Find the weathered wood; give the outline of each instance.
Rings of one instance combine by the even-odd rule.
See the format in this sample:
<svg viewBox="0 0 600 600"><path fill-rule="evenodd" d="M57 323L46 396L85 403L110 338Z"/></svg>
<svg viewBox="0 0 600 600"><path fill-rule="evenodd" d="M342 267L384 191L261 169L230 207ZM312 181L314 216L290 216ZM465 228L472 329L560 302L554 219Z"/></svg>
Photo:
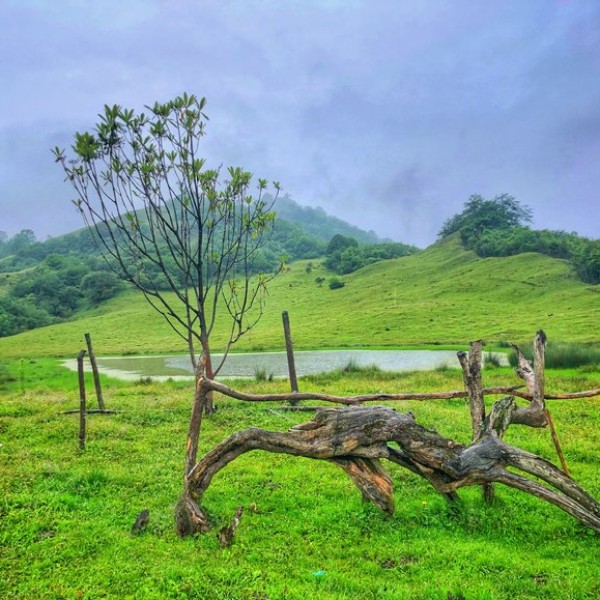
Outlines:
<svg viewBox="0 0 600 600"><path fill-rule="evenodd" d="M293 427L286 433L253 428L235 433L206 454L189 473L189 492L195 508L200 511L199 526L204 529L209 521L199 505L215 474L242 454L257 449L334 462L348 473L361 492L364 499L373 503L389 514L393 511L391 479L378 460L385 457L425 477L440 493L451 494L461 487L497 482L525 491L554 504L600 533L600 504L558 468L542 458L502 442L499 435L517 411L514 399L504 399L502 407L492 411L480 440L466 447L419 425L410 413L400 413L389 407L321 409L313 420ZM546 487L524 475L530 475L547 483ZM389 443L398 444L398 451L391 447ZM510 468L522 472L517 474L506 469Z"/></svg>
<svg viewBox="0 0 600 600"><path fill-rule="evenodd" d="M471 342L468 357L465 352L458 352L457 356L463 372L463 379L468 395L469 399L473 440L478 440L482 433L485 416L485 407L483 391L481 370L482 364L482 351L483 341L479 341Z"/></svg>
<svg viewBox="0 0 600 600"><path fill-rule="evenodd" d="M85 338L87 346L89 359L91 365L95 389L99 410L105 411L105 405L101 385L100 377L95 354L93 348L90 334L85 332Z"/></svg>
<svg viewBox="0 0 600 600"><path fill-rule="evenodd" d="M517 387L483 388L481 382L480 347L474 346L470 362L465 355L461 362L468 390L427 394L381 394L347 397L308 393L259 395L243 393L209 379L199 378L188 438L183 493L176 507L176 526L180 536L206 532L211 526L207 515L201 506L201 501L215 474L245 452L259 450L330 461L344 470L359 489L364 500L371 502L390 515L394 509L392 480L381 464L381 459L389 460L421 476L450 501L458 499L457 490L464 486L480 485L489 490L493 483L501 483L531 494L557 506L596 531L600 532L600 504L558 467L540 457L505 443L502 438L510 425L545 427L552 421L544 402L550 398L566 399L599 396L600 390L554 395L545 394L543 369L545 336L539 331L534 349L537 368L533 368L516 346L519 363L518 373L525 381L529 391L523 392ZM312 420L293 427L287 432L276 432L253 428L236 432L197 461L198 438L206 394L213 391L244 401L258 402L287 401L294 399L319 400L345 406L333 409L319 409ZM474 430L473 441L466 446L444 437L418 424L411 413L400 413L386 406L362 407L363 402L459 398L468 396L474 399L472 413ZM486 417L483 406L484 394L510 394L494 404ZM517 406L515 396L529 400L527 407Z"/></svg>
<svg viewBox="0 0 600 600"><path fill-rule="evenodd" d="M143 509L138 515L131 530L131 534L136 534L140 532L145 529L149 521L149 514L150 514L148 509Z"/></svg>
<svg viewBox="0 0 600 600"><path fill-rule="evenodd" d="M300 401L307 400L321 401L348 406L355 406L370 402L393 401L425 401L467 398L469 393L465 390L459 390L444 392L422 393L405 393L391 394L387 393L369 394L354 396L340 396L309 392L299 392L293 395L289 393L263 394L253 394L236 390L223 383L207 379L203 379L202 384L207 391L216 391L232 398L243 401L264 403L273 402L288 402L296 399ZM532 393L520 391L520 386L501 387L488 387L482 390L483 395L512 395L530 401L532 397ZM557 394L545 394L545 400L565 400L587 398L600 396L600 388L581 392Z"/></svg>
<svg viewBox="0 0 600 600"><path fill-rule="evenodd" d="M331 458L331 462L341 467L348 475L359 489L365 502L370 502L389 515L393 514L394 510L393 489L393 483L390 477L381 465L380 461L376 458Z"/></svg>
<svg viewBox="0 0 600 600"><path fill-rule="evenodd" d="M175 525L176 531L180 537L192 536L201 533L206 533L212 529L206 514L188 494L184 493L180 497L175 507L174 515L175 519Z"/></svg>
<svg viewBox="0 0 600 600"><path fill-rule="evenodd" d="M239 506L237 509L231 522L229 525L222 528L217 535L217 538L221 547L223 548L228 547L232 544L235 533L240 523L243 512L243 506Z"/></svg>
<svg viewBox="0 0 600 600"><path fill-rule="evenodd" d="M457 356L463 372L463 380L469 395L469 403L471 419L472 435L472 441L475 442L480 439L484 429L485 413L485 405L482 381L482 352L483 342L480 340L471 342L468 358L464 352L459 352ZM482 486L483 497L486 503L491 504L494 498L494 490L492 484L487 483Z"/></svg>
<svg viewBox="0 0 600 600"><path fill-rule="evenodd" d="M85 351L81 350L78 354L77 358L78 372L78 380L80 404L79 413L80 417L79 422L79 448L81 451L85 450L86 442L86 394L85 385L84 362Z"/></svg>
<svg viewBox="0 0 600 600"><path fill-rule="evenodd" d="M289 375L291 392L296 394L299 390L297 380L294 355L288 312L283 310L282 317L284 332ZM290 402L292 406L297 404L298 400L295 399Z"/></svg>

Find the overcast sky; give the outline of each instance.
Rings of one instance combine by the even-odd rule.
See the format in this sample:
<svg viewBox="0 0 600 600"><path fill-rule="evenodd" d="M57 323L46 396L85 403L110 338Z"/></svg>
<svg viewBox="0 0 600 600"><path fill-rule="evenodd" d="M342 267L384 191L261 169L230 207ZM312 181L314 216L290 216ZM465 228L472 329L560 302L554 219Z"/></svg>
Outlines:
<svg viewBox="0 0 600 600"><path fill-rule="evenodd" d="M241 166L262 177L280 181L285 191L300 204L316 206L381 235L423 247L433 242L444 220L461 210L463 204L474 192L490 197L507 192L534 210L534 227L575 231L589 237L600 238L600 0L0 0L0 229L10 234L31 227L41 239L83 226L70 200L75 196L49 152L54 145L69 146L75 132L92 129L104 104L116 104L135 109L187 92L206 97L209 122L203 145L209 163Z"/></svg>

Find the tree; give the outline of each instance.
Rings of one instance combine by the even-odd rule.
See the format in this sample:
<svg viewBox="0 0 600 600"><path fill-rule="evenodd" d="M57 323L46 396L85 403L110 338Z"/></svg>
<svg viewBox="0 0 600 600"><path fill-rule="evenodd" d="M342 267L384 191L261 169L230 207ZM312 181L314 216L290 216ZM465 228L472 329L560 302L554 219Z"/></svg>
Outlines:
<svg viewBox="0 0 600 600"><path fill-rule="evenodd" d="M208 169L199 154L199 145L206 129L205 98L184 94L168 102L147 107L147 114L115 106L106 106L93 132L76 133L72 157L67 157L65 150L57 147L53 152L79 197L74 201L98 246L123 279L134 285L186 343L192 364L198 373L201 364L210 379L217 375L232 345L256 324L262 313L266 284L277 272L253 275L253 262L276 216L272 209L279 191L279 183L272 183L277 193L266 202L267 180L258 179L256 197L250 195L253 174L230 166L223 181L220 168ZM229 313L230 325L220 364L213 366L210 341L219 309ZM175 296L163 293L166 286Z"/></svg>
<svg viewBox="0 0 600 600"><path fill-rule="evenodd" d="M24 229L9 239L5 238L4 249L5 254L17 253L23 249L34 244L36 240L34 232L30 229Z"/></svg>
<svg viewBox="0 0 600 600"><path fill-rule="evenodd" d="M340 234L335 234L331 239L327 247L326 251L326 255L330 256L334 254L339 253L346 249L350 247L358 247L358 241L351 237L347 237Z"/></svg>
<svg viewBox="0 0 600 600"><path fill-rule="evenodd" d="M80 287L87 300L93 305L96 305L111 298L123 287L123 283L114 272L106 271L96 271L87 274L82 278Z"/></svg>
<svg viewBox="0 0 600 600"><path fill-rule="evenodd" d="M439 237L445 237L459 231L463 239L475 237L488 230L495 229L512 229L531 221L532 214L529 208L520 204L514 197L507 194L502 194L491 200L487 200L480 195L476 194L471 196L465 204L462 212L452 217L445 222L439 233Z"/></svg>

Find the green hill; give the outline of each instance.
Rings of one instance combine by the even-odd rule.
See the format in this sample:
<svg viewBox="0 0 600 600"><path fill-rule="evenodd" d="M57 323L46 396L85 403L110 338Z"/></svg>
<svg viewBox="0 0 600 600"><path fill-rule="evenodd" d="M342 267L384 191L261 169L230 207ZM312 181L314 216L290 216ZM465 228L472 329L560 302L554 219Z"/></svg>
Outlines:
<svg viewBox="0 0 600 600"><path fill-rule="evenodd" d="M320 207L314 207L302 206L286 195L277 201L276 210L278 218L301 226L306 233L320 240L327 242L336 234L354 238L360 243L369 244L374 244L386 241L379 238L374 231L365 231L338 218L327 214L325 210Z"/></svg>
<svg viewBox="0 0 600 600"><path fill-rule="evenodd" d="M460 345L481 337L489 343L504 341L529 341L537 329L543 328L551 341L600 342L600 287L581 283L568 262L532 253L502 258L481 258L462 248L457 238L451 238L410 256L376 263L344 277L345 287L333 290L326 284L330 274L316 261L295 263L270 285L265 315L256 328L241 340L236 350L283 349L281 312L286 309L290 315L296 348L372 347L435 344ZM128 291L71 321L38 329L0 340L0 357L53 356L73 355L80 349L84 332L91 332L99 354L185 352L185 345L135 291ZM213 339L213 350L218 351L224 339L217 334ZM318 277L326 278L321 287L314 281Z"/></svg>

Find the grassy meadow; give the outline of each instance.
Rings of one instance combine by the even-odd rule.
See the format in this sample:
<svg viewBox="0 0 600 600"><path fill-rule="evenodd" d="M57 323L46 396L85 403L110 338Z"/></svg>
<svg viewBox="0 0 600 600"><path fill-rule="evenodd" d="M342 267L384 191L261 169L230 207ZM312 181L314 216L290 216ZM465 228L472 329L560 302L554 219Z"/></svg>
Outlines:
<svg viewBox="0 0 600 600"><path fill-rule="evenodd" d="M327 281L331 274L324 271L318 261L301 261L294 263L270 284L265 313L259 324L236 345L236 350L278 350L284 347L280 312L289 312L296 349L355 347L397 347L417 345L464 345L474 339L483 339L492 344L507 341L529 343L538 329L544 329L550 341L591 343L600 341L600 286L587 285L578 280L567 262L535 254L526 254L505 258L481 258L461 248L457 239L448 239L414 255L377 263L341 278L347 284L341 289L329 289ZM169 353L185 353L186 345L148 305L140 294L130 290L71 321L0 339L0 357L75 356L85 332L91 333L97 352L102 355ZM222 332L227 330L224 319L215 329L212 346L216 352L225 344ZM318 277L326 278L321 287L314 281Z"/></svg>
<svg viewBox="0 0 600 600"><path fill-rule="evenodd" d="M218 528L227 523L240 504L246 509L232 547L221 549L214 533L183 540L174 534L172 510L179 493L191 394L189 383L126 383L104 378L106 402L115 415L89 415L86 451L77 450L78 415L61 413L78 406L75 376L52 359L41 358L7 362L0 395L0 598L120 598L275 599L281 598L384 599L464 599L595 598L600 596L598 564L600 537L557 509L522 493L499 486L494 506L484 506L477 489L460 490L462 504L454 510L419 477L386 463L395 483L396 512L391 518L361 502L360 495L342 471L326 462L256 452L237 459L215 478L203 501ZM600 498L600 416L593 400L553 401L550 405L572 475L594 495ZM301 389L349 395L381 391L430 391L462 388L461 376L455 369L393 374L366 369L345 374L335 373L301 379ZM292 413L217 397L218 412L203 423L201 453L235 431L252 426L282 430L313 417L311 413ZM419 422L461 442L469 441L469 415L464 400L396 403L397 410L411 410ZM599 371L591 369L547 371L546 384L550 391L570 391L598 386ZM507 441L557 461L548 431L512 426ZM511 368L485 368L484 383L509 385L516 382ZM252 392L285 391L287 382L237 381L235 385ZM151 512L147 529L136 536L129 531L138 513L146 507Z"/></svg>
<svg viewBox="0 0 600 600"><path fill-rule="evenodd" d="M62 413L78 406L76 375L59 366L58 357L74 357L90 331L98 355L184 353L185 346L137 293L127 292L73 320L0 340L0 598L29 599L130 598L260 600L307 598L344 599L590 599L600 597L599 537L556 508L514 490L498 487L494 506L484 506L478 489L461 489L461 505L452 509L423 479L386 463L395 483L396 513L390 518L365 503L344 472L330 463L258 452L237 459L215 478L203 501L215 524L215 532L192 539L178 539L173 528L173 507L179 495L192 391L190 383L123 382L103 377L106 403L117 414L88 416L88 448L78 452L78 415ZM463 347L472 339L485 339L489 348L510 340L529 345L537 329L544 328L551 344L579 343L595 352L600 338L600 288L579 282L566 262L532 254L499 259L481 259L449 240L409 257L377 263L343 278L344 288L329 290L326 273L316 260L295 263L270 285L265 314L258 326L239 343L239 350L282 350L281 311L289 311L296 348ZM597 399L549 402L572 476L600 499L600 416ZM463 388L459 370L446 368L433 371L389 374L373 369L356 369L300 379L300 390L345 395L382 392L430 392ZM205 452L234 431L253 426L281 430L312 418L314 413L296 413L217 397L218 412L204 422L199 451ZM396 403L397 410L411 410L420 423L462 443L470 441L470 420L464 400ZM566 392L600 387L600 364L546 370L547 391ZM512 426L506 441L557 462L549 431ZM239 504L246 508L232 547L221 549L214 533L230 520ZM233 385L251 393L288 391L286 381L237 381ZM510 367L489 367L484 372L484 385L512 385L518 382ZM136 536L129 531L142 508L151 511L147 529ZM218 325L212 349L222 345Z"/></svg>

